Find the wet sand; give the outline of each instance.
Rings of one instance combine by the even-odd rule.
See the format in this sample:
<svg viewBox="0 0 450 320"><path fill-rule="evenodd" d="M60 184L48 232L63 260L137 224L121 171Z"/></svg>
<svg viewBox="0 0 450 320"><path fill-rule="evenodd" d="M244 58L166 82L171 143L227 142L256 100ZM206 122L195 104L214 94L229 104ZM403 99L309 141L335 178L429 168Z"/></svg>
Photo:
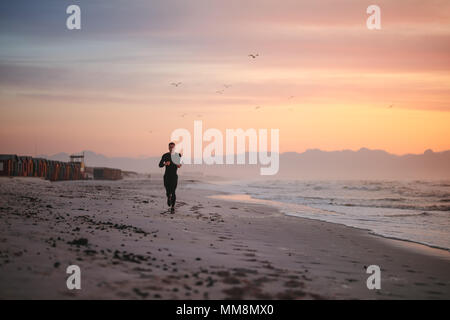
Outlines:
<svg viewBox="0 0 450 320"><path fill-rule="evenodd" d="M283 215L272 206L246 201L229 201L211 196L216 194L209 191L189 189L186 182L180 180L175 214L169 214L166 204L161 180L83 181L50 182L32 178L0 178L0 299L278 299L450 299L450 256L449 252L395 240L381 238L366 231L335 224ZM68 290L66 286L66 267L74 264L81 268L81 290ZM365 284L368 277L365 268L370 265L381 266L381 290L369 290Z"/></svg>

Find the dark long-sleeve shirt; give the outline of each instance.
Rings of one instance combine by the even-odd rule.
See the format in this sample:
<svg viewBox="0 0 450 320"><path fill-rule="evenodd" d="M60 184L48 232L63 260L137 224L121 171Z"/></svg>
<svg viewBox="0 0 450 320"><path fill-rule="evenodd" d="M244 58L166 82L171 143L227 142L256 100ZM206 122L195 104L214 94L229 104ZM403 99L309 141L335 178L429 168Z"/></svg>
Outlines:
<svg viewBox="0 0 450 320"><path fill-rule="evenodd" d="M164 154L163 154L161 159L159 163L159 167L161 167L161 168L165 166L165 176L177 176L177 170L178 168L176 164L174 164L171 158L171 154L168 152ZM163 164L167 161L170 161L170 165L166 166ZM181 158L181 153L180 156Z"/></svg>

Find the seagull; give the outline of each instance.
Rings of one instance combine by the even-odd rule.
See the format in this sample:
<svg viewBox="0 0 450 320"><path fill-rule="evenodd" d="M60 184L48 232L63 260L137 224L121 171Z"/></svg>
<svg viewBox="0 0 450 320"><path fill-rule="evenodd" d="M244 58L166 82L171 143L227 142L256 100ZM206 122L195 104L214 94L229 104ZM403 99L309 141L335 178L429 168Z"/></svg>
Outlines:
<svg viewBox="0 0 450 320"><path fill-rule="evenodd" d="M223 90L218 90L220 91L216 91L217 94L223 94Z"/></svg>
<svg viewBox="0 0 450 320"><path fill-rule="evenodd" d="M295 98L295 96L291 96L287 99L291 99Z"/></svg>
<svg viewBox="0 0 450 320"><path fill-rule="evenodd" d="M257 106L256 105L255 110L262 108L260 106Z"/></svg>
<svg viewBox="0 0 450 320"><path fill-rule="evenodd" d="M254 59L260 55L257 53L255 54L249 54L248 56Z"/></svg>
<svg viewBox="0 0 450 320"><path fill-rule="evenodd" d="M230 89L231 85L224 84L223 86L228 89L229 87Z"/></svg>
<svg viewBox="0 0 450 320"><path fill-rule="evenodd" d="M175 82L177 83L172 83L170 84L176 87L177 87L182 84L180 83L182 82Z"/></svg>
<svg viewBox="0 0 450 320"><path fill-rule="evenodd" d="M181 115L182 119L183 118L188 114L184 113L182 114Z"/></svg>
<svg viewBox="0 0 450 320"><path fill-rule="evenodd" d="M393 108L393 104L392 104L388 107L389 109Z"/></svg>

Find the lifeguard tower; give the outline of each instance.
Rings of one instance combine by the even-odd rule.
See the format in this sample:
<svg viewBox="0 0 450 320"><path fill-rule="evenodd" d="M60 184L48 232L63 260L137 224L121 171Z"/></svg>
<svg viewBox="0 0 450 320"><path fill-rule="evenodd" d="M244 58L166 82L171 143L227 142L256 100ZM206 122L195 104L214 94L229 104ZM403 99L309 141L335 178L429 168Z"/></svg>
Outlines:
<svg viewBox="0 0 450 320"><path fill-rule="evenodd" d="M84 156L84 152L80 153L82 154L74 154L70 155L70 161L71 163L75 163L80 164L81 172L84 173L85 169Z"/></svg>

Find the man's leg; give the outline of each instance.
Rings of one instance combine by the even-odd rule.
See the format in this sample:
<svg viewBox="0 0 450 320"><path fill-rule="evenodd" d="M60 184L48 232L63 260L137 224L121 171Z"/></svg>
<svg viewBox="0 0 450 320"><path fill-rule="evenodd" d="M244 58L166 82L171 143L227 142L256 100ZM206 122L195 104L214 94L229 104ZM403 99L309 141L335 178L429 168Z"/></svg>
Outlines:
<svg viewBox="0 0 450 320"><path fill-rule="evenodd" d="M168 177L164 176L164 186L166 191L167 201L167 205L170 206L171 206L171 196L170 179Z"/></svg>
<svg viewBox="0 0 450 320"><path fill-rule="evenodd" d="M176 176L175 178L174 176L173 183L171 193L172 207L174 207L176 202L176 195L175 190L176 192L177 184L178 176Z"/></svg>

